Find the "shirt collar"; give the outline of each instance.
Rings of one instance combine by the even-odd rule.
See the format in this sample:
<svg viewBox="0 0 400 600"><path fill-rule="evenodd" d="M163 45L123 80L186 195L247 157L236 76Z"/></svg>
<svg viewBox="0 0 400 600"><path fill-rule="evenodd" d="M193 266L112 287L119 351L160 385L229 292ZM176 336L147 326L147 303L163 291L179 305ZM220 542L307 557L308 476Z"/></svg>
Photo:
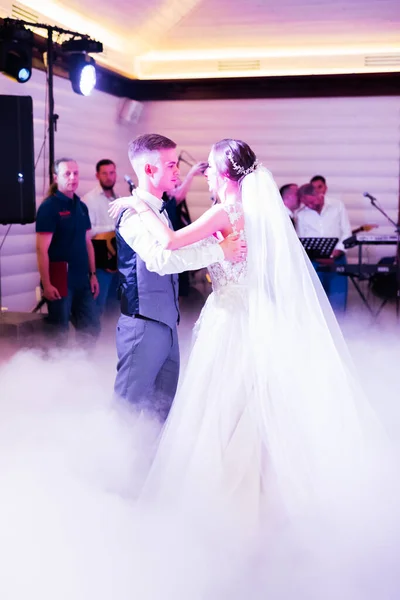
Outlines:
<svg viewBox="0 0 400 600"><path fill-rule="evenodd" d="M329 198L329 197L325 195L324 198L324 203L323 207L321 211L321 214L325 213L332 205L332 203Z"/></svg>
<svg viewBox="0 0 400 600"><path fill-rule="evenodd" d="M328 208L332 205L332 203L326 195L324 198L324 204L320 213L304 205L301 205L297 212L299 213L302 212L309 212L318 214L318 216L320 216L324 213L325 213Z"/></svg>
<svg viewBox="0 0 400 600"><path fill-rule="evenodd" d="M99 195L104 195L104 191L100 184L101 183L97 183L95 189L94 187L94 192Z"/></svg>
<svg viewBox="0 0 400 600"><path fill-rule="evenodd" d="M79 198L75 193L72 199L64 194L59 190L58 189L55 193L55 197L56 196L59 198L70 202L79 200Z"/></svg>
<svg viewBox="0 0 400 600"><path fill-rule="evenodd" d="M157 210L160 211L162 207L162 200L156 197L152 194L140 188L136 188L135 191L141 200L142 200Z"/></svg>
<svg viewBox="0 0 400 600"><path fill-rule="evenodd" d="M99 195L101 195L108 201L112 201L115 199L117 199L117 194L116 196L115 191L113 191L114 195L114 197L111 197L111 198L105 195L105 192L100 183L97 183L96 187L94 188L94 192Z"/></svg>

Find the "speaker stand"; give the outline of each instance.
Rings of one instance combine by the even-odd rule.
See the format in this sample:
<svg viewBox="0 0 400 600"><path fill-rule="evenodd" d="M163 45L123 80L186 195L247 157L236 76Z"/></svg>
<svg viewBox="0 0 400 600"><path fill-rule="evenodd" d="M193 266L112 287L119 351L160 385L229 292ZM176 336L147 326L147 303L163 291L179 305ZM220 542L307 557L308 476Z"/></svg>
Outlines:
<svg viewBox="0 0 400 600"><path fill-rule="evenodd" d="M24 341L28 341L30 336L39 333L43 333L44 329L44 315L35 313L29 313L8 311L7 309L3 310L2 301L2 285L1 262L1 252L2 248L10 230L11 226L10 224L0 244L0 337L4 337L16 340L19 342Z"/></svg>
<svg viewBox="0 0 400 600"><path fill-rule="evenodd" d="M2 311L0 318L0 337L4 337L16 339L18 342L25 341L32 335L42 333L44 332L44 315L36 313L29 313L6 311Z"/></svg>

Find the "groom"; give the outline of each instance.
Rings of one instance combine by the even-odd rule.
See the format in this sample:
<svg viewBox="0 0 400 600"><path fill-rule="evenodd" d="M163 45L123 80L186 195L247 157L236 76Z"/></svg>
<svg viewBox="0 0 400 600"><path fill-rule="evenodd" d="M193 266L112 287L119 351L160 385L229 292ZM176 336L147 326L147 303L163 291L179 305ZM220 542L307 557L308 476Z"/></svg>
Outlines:
<svg viewBox="0 0 400 600"><path fill-rule="evenodd" d="M202 268L225 259L234 262L241 259L244 248L241 241L236 238L227 238L219 244L189 246L175 251L165 250L143 226L138 215L128 210L122 213L117 222L116 234L121 296L121 314L117 325L116 338L118 359L115 392L119 396L140 408L156 414L162 422L167 418L177 387L179 372L179 350L177 332L179 317L177 272ZM170 193L174 191L179 176L178 159L175 142L161 135L155 134L144 134L130 142L128 150L130 161L138 179L138 186L135 192L161 220L170 226L167 214L163 208L161 197L164 192Z"/></svg>

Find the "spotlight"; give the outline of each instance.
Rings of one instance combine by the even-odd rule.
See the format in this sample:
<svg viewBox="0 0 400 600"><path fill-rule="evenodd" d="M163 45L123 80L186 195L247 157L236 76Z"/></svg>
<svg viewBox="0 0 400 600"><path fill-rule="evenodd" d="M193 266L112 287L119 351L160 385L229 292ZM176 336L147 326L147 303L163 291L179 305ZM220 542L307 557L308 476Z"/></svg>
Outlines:
<svg viewBox="0 0 400 600"><path fill-rule="evenodd" d="M33 32L27 29L22 25L5 19L3 25L0 29L0 71L21 83L27 82L30 78L32 74L32 62Z"/></svg>
<svg viewBox="0 0 400 600"><path fill-rule="evenodd" d="M68 60L69 74L73 90L77 93L87 96L91 93L96 84L96 71L94 59L88 56L88 53L100 53L104 50L102 44L86 36L74 37L62 43L61 47L64 54L68 56Z"/></svg>
<svg viewBox="0 0 400 600"><path fill-rule="evenodd" d="M77 93L86 96L90 95L96 84L96 71L94 59L83 53L73 53L68 58L69 76L73 90Z"/></svg>

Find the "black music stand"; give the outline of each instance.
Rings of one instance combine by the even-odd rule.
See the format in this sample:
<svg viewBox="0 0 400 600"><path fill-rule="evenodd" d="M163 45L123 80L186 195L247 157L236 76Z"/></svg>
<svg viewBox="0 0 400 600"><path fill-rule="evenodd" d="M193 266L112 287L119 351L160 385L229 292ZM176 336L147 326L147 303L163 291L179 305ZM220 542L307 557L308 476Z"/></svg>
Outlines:
<svg viewBox="0 0 400 600"><path fill-rule="evenodd" d="M299 238L311 261L317 261L321 259L328 259L330 258L335 247L339 240L338 238ZM356 275L346 272L346 267L344 264L341 271L337 271L337 275L347 276L349 277L362 300L372 314L372 310L370 307L367 300L360 287L355 280ZM332 271L329 266L321 264L316 266L316 272Z"/></svg>
<svg viewBox="0 0 400 600"><path fill-rule="evenodd" d="M306 237L302 237L304 238L299 238L310 260L326 259L330 258L335 247L338 242L338 238L326 238Z"/></svg>

